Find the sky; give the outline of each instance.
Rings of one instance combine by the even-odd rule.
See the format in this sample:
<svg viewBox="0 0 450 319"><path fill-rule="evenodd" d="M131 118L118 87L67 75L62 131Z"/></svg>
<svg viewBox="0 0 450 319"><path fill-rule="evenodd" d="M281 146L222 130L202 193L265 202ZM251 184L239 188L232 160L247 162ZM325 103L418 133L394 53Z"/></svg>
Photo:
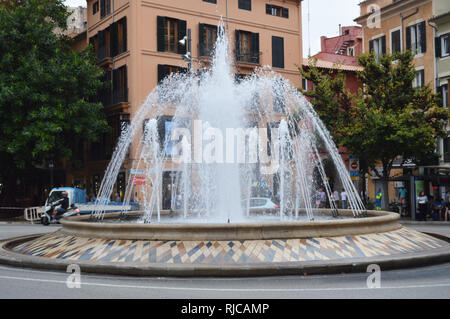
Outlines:
<svg viewBox="0 0 450 319"><path fill-rule="evenodd" d="M357 25L353 20L360 15L360 10L358 4L363 0L303 0L302 5L302 11L303 15L302 19L303 29L303 56L307 57L310 51L312 56L320 51L320 36L334 37L338 35L339 25L340 23L342 26ZM65 0L65 4L69 6L86 6L86 0ZM309 25L308 22L308 11L309 13Z"/></svg>

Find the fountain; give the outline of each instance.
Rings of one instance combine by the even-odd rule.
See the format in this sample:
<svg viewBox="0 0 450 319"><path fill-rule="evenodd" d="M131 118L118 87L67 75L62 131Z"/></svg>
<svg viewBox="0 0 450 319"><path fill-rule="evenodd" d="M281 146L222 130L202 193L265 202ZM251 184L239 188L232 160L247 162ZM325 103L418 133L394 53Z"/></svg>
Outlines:
<svg viewBox="0 0 450 319"><path fill-rule="evenodd" d="M53 234L15 239L6 242L0 250L0 261L15 264L19 255L21 265L61 268L68 263L78 263L84 271L132 274L167 275L214 275L297 274L302 270L310 273L319 272L365 270L364 266L371 263L406 265L411 261L442 261L450 256L448 241L402 227L395 213L366 211L341 157L329 133L311 105L298 90L268 67L261 68L245 78L236 79L230 59L228 40L223 27L219 26L215 52L210 69L171 74L152 91L122 133L102 181L96 203L98 207L91 216L74 217L61 220L63 229ZM128 154L131 162L124 206L137 196L142 208L139 212L104 213L100 208L110 198L118 174ZM336 169L335 184L348 193L348 209L339 209L332 196L333 190L323 161L327 157ZM277 202L275 207L258 208L251 205L252 198L268 198ZM325 193L328 209L316 203L320 188ZM144 185L135 186L133 182L137 176L146 181Z"/></svg>
<svg viewBox="0 0 450 319"><path fill-rule="evenodd" d="M220 26L211 69L172 75L165 79L150 95L135 115L129 127L124 130L100 187L97 205L104 204L110 196L120 168L130 147L133 151L131 172L139 172L150 187L140 187L138 193L144 212L141 221L145 223L161 222L161 192L163 171L170 169L173 174L171 184L171 197L182 197L182 223L197 221L227 223L246 222L250 215L247 201L253 196L251 184L258 183L274 183L274 179L278 179L279 185L278 194L270 195L279 199L279 220L298 219L314 220L314 199L319 187L325 188L330 207L336 208L327 176L322 163L325 152L330 157L336 169L339 181L348 194L350 208L354 216L360 216L364 208L340 155L328 132L304 96L284 79L268 68L263 68L239 82L234 78L229 52L228 40ZM132 182L134 175L130 174L124 205L127 205L133 192ZM93 214L96 219L103 220L104 212L99 209ZM173 114L170 122L164 122L166 114ZM171 198L170 210L176 210L173 204L175 200ZM299 208L304 209L305 215L298 215ZM319 172L315 181L314 170ZM266 136L270 127L270 139Z"/></svg>

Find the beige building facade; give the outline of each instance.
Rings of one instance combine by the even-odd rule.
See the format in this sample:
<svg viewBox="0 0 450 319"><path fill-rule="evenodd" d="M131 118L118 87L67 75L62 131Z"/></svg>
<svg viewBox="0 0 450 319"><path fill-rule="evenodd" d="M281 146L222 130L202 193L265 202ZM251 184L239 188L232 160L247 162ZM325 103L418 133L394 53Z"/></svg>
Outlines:
<svg viewBox="0 0 450 319"><path fill-rule="evenodd" d="M249 74L257 67L270 66L283 77L297 87L301 87L301 79L297 66L302 60L301 0L190 0L186 1L172 0L87 0L87 30L86 41L94 47L98 58L98 65L105 69L105 82L111 83L111 87L100 94L100 100L104 105L108 121L112 128L112 134L106 134L100 142L89 146L87 152L86 164L83 169L70 171L67 183L86 187L89 193L95 194L99 186L123 125L131 120L148 95L164 77L173 72L181 71L189 65L183 58L189 49L178 42L190 34L191 40L191 59L194 70L207 64L212 46L215 40L218 25L221 18L228 31L236 75ZM116 186L116 191L122 196L129 173L129 164L132 158L128 158L121 170ZM134 154L133 147L128 154Z"/></svg>

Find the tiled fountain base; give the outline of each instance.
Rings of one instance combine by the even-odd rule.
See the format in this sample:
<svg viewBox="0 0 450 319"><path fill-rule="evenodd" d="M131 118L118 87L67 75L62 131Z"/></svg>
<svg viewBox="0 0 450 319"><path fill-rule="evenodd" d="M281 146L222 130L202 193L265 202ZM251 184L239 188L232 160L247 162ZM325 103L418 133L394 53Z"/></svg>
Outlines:
<svg viewBox="0 0 450 319"><path fill-rule="evenodd" d="M408 228L402 228L395 231L362 235L322 238L278 240L213 241L162 241L140 240L115 240L75 237L56 232L31 240L10 248L13 252L33 256L43 257L54 260L127 263L131 262L165 264L218 265L258 264L311 261L338 261L348 259L411 254L425 252L449 246L448 242L433 237Z"/></svg>

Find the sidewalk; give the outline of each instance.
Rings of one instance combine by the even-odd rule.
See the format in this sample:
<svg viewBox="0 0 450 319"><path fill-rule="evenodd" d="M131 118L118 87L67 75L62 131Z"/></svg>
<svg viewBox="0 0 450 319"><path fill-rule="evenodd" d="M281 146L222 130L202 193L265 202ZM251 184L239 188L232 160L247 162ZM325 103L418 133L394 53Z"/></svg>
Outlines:
<svg viewBox="0 0 450 319"><path fill-rule="evenodd" d="M400 218L399 221L402 225L414 225L441 226L450 226L450 221L444 222L446 221L416 221L412 220L408 217L402 217L404 218Z"/></svg>

